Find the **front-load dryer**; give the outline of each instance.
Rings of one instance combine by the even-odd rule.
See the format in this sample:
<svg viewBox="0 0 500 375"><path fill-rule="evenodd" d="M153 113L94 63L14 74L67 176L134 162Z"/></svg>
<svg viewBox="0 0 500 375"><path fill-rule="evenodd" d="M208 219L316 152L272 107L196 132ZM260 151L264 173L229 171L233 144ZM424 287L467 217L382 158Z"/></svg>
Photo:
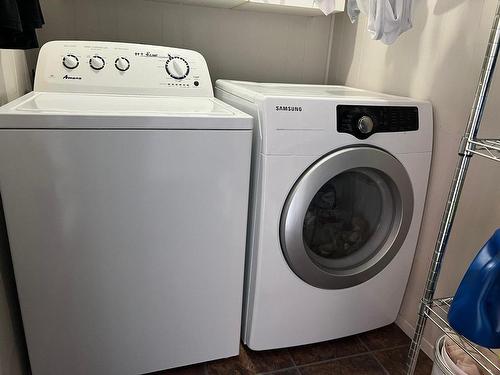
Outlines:
<svg viewBox="0 0 500 375"><path fill-rule="evenodd" d="M395 322L410 272L423 212L431 160L433 130L431 105L426 102L339 86L265 84L219 80L216 85L216 97L254 116L254 132L249 233L247 241L246 293L243 320L243 339L250 348L260 350L304 344L337 338L377 328Z"/></svg>

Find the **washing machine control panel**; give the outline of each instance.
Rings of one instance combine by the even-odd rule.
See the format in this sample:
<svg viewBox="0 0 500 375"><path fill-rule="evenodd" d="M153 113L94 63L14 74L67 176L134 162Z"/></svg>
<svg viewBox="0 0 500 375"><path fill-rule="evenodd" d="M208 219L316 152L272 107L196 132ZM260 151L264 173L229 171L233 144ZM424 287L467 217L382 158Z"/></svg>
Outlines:
<svg viewBox="0 0 500 375"><path fill-rule="evenodd" d="M337 131L341 133L347 133L352 135L359 139L365 139L376 133L399 132L418 131L419 121L418 108L413 106L377 106L355 105L337 105Z"/></svg>
<svg viewBox="0 0 500 375"><path fill-rule="evenodd" d="M45 44L40 51L35 79L35 91L78 92L88 93L127 94L139 94L198 97L203 96L213 97L212 84L206 62L202 55L194 51L167 47L136 44L105 42L77 41L54 41Z"/></svg>

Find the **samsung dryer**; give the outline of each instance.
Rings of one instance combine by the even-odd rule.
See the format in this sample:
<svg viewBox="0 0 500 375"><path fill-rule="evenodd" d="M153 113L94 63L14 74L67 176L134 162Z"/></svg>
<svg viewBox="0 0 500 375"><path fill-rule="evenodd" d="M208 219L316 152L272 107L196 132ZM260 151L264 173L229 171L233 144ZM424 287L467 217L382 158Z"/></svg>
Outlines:
<svg viewBox="0 0 500 375"><path fill-rule="evenodd" d="M252 125L251 117L213 97L213 89L205 59L197 52L172 48L134 44L82 41L49 42L41 48L36 71L34 91L0 108L0 187L32 372L36 375L139 374L238 354L239 349Z"/></svg>
<svg viewBox="0 0 500 375"><path fill-rule="evenodd" d="M268 84L219 80L216 84L216 96L253 116L255 120L249 235L247 241L246 293L243 320L243 339L250 348L259 350L306 344L354 334L384 326L396 320L412 264L423 212L431 159L433 129L431 105L426 102L339 86Z"/></svg>

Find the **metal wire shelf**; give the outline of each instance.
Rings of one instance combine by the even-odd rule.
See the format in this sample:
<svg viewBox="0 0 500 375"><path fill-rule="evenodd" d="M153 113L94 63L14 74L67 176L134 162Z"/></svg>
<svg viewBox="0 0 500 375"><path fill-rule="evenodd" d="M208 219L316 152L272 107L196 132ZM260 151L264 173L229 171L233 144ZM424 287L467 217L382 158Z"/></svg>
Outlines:
<svg viewBox="0 0 500 375"><path fill-rule="evenodd" d="M500 161L500 139L476 139L474 140L468 140L466 148L466 151L496 161Z"/></svg>
<svg viewBox="0 0 500 375"><path fill-rule="evenodd" d="M497 5L479 78L470 115L460 144L458 161L450 188L444 212L442 218L436 243L424 290L424 294L420 304L414 335L408 354L407 375L414 375L422 338L427 320L430 320L443 330L448 329L447 317L447 309L452 299L433 299L451 231L457 211L458 205L472 155L477 155L500 162L500 139L478 139L477 136L480 126L497 61L500 50L500 0L497 0ZM482 363L478 364L490 374L496 374L489 369L484 367ZM460 339L454 338L464 347L464 342ZM499 367L494 365L492 368L500 371ZM472 358L476 359L473 354Z"/></svg>
<svg viewBox="0 0 500 375"><path fill-rule="evenodd" d="M424 313L429 320L431 321L474 360L481 368L485 374L495 375L500 372L500 366L498 363L494 363L491 358L497 358L497 355L489 349L479 347L454 331L452 327L449 324L447 319L448 311L453 300L452 296L446 298L432 299L430 303L426 303ZM489 356L484 353L488 352Z"/></svg>

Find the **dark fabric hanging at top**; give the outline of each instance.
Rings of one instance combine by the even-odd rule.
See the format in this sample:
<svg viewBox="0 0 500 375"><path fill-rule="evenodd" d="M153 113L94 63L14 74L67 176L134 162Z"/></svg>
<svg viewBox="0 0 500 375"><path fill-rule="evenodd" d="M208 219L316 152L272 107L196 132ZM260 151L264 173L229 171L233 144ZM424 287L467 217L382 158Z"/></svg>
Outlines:
<svg viewBox="0 0 500 375"><path fill-rule="evenodd" d="M13 49L28 49L38 47L38 44L35 29L43 27L44 21L40 5L38 0L0 0L0 48Z"/></svg>

